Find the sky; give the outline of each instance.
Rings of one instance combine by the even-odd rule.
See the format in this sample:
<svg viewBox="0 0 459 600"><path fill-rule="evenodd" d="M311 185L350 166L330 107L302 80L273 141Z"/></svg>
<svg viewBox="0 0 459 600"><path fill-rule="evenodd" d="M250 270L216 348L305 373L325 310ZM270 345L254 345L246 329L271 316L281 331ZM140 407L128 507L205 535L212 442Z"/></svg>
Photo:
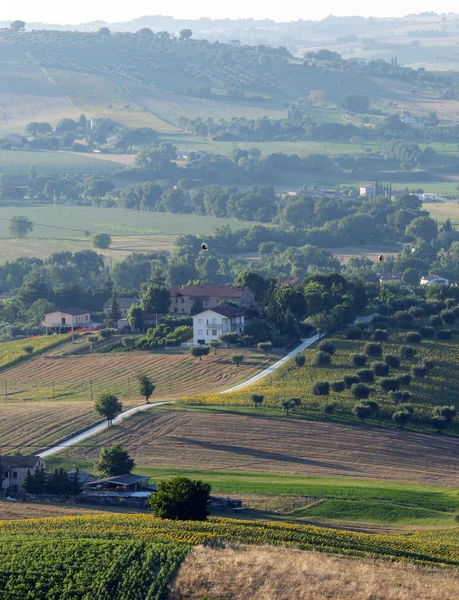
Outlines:
<svg viewBox="0 0 459 600"><path fill-rule="evenodd" d="M266 0L233 0L229 2L210 0L176 0L172 3L166 4L152 0L131 0L127 2L108 0L81 0L74 2L63 0L0 0L0 21L17 19L53 23L72 24L100 20L111 22L124 21L147 15L168 15L177 18L193 19L202 17L217 18L268 18L278 21L289 21L301 19L319 20L331 14L339 16L346 15L377 16L399 16L433 10L438 13L459 11L457 0L390 0L376 5L365 0L324 0L320 2L301 2L297 0L286 0L282 2L266 2Z"/></svg>

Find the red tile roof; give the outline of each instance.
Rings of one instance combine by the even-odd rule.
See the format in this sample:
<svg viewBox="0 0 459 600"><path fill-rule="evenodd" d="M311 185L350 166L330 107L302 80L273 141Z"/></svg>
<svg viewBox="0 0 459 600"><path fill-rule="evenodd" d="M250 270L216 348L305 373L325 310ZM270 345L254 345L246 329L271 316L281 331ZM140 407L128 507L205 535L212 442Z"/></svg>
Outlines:
<svg viewBox="0 0 459 600"><path fill-rule="evenodd" d="M171 290L171 296L176 297L176 296L203 297L235 298L240 298L243 294L246 288L238 288L226 286L214 286L208 285L198 286L188 285L179 290Z"/></svg>

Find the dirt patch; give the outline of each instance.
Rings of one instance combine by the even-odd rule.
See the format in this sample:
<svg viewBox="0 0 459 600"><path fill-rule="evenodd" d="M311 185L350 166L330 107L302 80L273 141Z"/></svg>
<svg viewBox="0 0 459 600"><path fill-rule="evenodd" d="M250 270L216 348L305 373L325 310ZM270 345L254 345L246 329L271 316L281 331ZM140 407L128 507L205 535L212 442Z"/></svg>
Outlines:
<svg viewBox="0 0 459 600"><path fill-rule="evenodd" d="M257 598L265 600L341 600L349 598L356 600L413 600L421 598L425 600L452 600L458 597L459 576L457 571L415 566L403 563L391 563L379 560L343 558L312 552L266 546L257 547L233 544L223 549L195 548L190 552L179 570L168 596L168 600L199 600L203 598L218 599L244 600Z"/></svg>
<svg viewBox="0 0 459 600"><path fill-rule="evenodd" d="M328 422L311 422L282 418L269 419L226 413L218 414L189 411L163 411L153 409L151 413L139 415L92 439L87 446L76 446L71 455L83 459L97 459L101 447L119 443L126 447L138 465L170 466L186 468L265 472L293 473L309 475L359 477L455 486L459 486L459 439L443 436L433 436L374 427L370 425L340 425Z"/></svg>

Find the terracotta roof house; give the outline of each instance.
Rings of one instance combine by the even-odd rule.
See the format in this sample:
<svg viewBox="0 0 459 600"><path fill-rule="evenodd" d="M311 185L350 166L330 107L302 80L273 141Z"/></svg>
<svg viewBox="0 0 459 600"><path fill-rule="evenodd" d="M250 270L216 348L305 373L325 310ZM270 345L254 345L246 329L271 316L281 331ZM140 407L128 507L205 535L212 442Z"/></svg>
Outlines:
<svg viewBox="0 0 459 600"><path fill-rule="evenodd" d="M203 308L212 309L218 306L222 302L229 301L237 304L240 308L244 309L256 305L255 298L255 294L248 288L208 285L197 286L188 285L179 290L171 290L171 304L169 309L169 313L176 314L190 315L195 301L200 300Z"/></svg>
<svg viewBox="0 0 459 600"><path fill-rule="evenodd" d="M394 274L383 274L380 278L380 284L382 285L393 282L396 283L402 283L402 279L400 275Z"/></svg>
<svg viewBox="0 0 459 600"><path fill-rule="evenodd" d="M430 275L422 277L420 283L420 285L449 285L449 282L450 283L448 279L435 274L430 274Z"/></svg>

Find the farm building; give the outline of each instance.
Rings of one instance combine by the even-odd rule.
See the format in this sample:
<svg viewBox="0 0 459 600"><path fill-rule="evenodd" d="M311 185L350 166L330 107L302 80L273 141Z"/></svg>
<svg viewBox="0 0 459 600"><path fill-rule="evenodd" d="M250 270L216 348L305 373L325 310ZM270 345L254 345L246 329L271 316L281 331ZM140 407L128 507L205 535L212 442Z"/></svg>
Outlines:
<svg viewBox="0 0 459 600"><path fill-rule="evenodd" d="M78 482L82 485L83 485L87 484L96 480L96 476L93 475L85 471L78 471ZM68 472L68 477L71 481L75 473L75 470L73 470Z"/></svg>
<svg viewBox="0 0 459 600"><path fill-rule="evenodd" d="M139 305L141 300L137 297L132 298L128 298L122 297L124 298L118 298L117 300L120 311L124 318L126 317L132 305ZM111 298L106 301L103 307L103 311L105 315L109 312L111 303Z"/></svg>
<svg viewBox="0 0 459 600"><path fill-rule="evenodd" d="M376 195L376 185L374 184L366 184L360 187L360 195L363 196L370 198L374 198Z"/></svg>
<svg viewBox="0 0 459 600"><path fill-rule="evenodd" d="M388 273L390 274L383 274L380 278L380 285L384 285L388 283L399 283L399 284L403 283L400 275L394 274Z"/></svg>
<svg viewBox="0 0 459 600"><path fill-rule="evenodd" d="M303 282L305 278L304 277L300 277L298 278L281 282L276 285L279 287L287 287L296 288L300 286Z"/></svg>
<svg viewBox="0 0 459 600"><path fill-rule="evenodd" d="M421 278L420 283L422 285L449 285L449 279L445 278L438 275L432 274L431 275L425 276Z"/></svg>
<svg viewBox="0 0 459 600"><path fill-rule="evenodd" d="M209 344L210 341L217 340L221 334L234 332L240 334L244 331L244 312L231 306L219 306L212 309L206 310L193 316L193 345Z"/></svg>
<svg viewBox="0 0 459 600"><path fill-rule="evenodd" d="M178 313L188 315L191 313L195 301L200 301L203 308L211 309L218 306L222 302L231 302L235 303L241 308L248 308L255 305L255 294L248 288L239 288L235 287L206 285L200 286L186 285L181 290L171 290L171 304L169 310L173 315Z"/></svg>
<svg viewBox="0 0 459 600"><path fill-rule="evenodd" d="M156 486L148 484L148 477L131 474L124 475L93 481L83 484L83 500L90 503L117 504L122 503L129 506L143 508L147 507L147 502L152 492L156 492Z"/></svg>
<svg viewBox="0 0 459 600"><path fill-rule="evenodd" d="M65 333L74 329L90 326L90 313L85 310L77 308L70 308L45 314L45 320L43 324L46 329L46 334L48 335L54 333Z"/></svg>
<svg viewBox="0 0 459 600"><path fill-rule="evenodd" d="M12 494L16 494L23 491L22 489L27 472L29 469L32 474L39 469L46 468L45 462L38 456L29 455L25 456L18 455L16 456L0 456L0 462L3 473L3 488L9 488Z"/></svg>

